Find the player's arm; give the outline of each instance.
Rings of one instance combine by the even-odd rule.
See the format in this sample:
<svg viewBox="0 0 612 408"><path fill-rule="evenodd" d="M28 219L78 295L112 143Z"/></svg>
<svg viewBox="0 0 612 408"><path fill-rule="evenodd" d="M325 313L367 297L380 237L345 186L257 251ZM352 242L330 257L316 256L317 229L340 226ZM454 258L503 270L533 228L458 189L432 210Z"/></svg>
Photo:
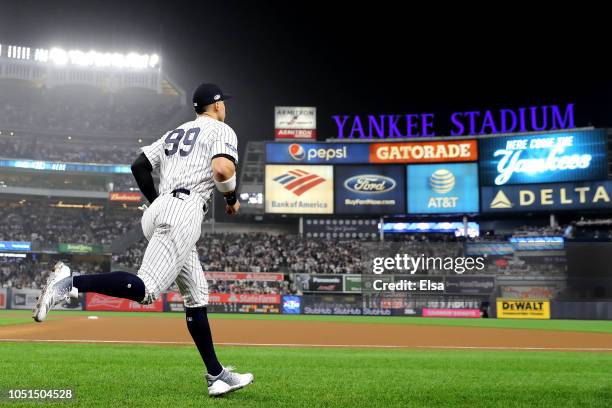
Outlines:
<svg viewBox="0 0 612 408"><path fill-rule="evenodd" d="M136 159L131 166L131 170L134 177L140 190L151 204L158 197L158 193L155 187L154 180L152 175L153 167L151 163L145 154L146 153L141 153Z"/></svg>
<svg viewBox="0 0 612 408"><path fill-rule="evenodd" d="M236 167L232 157L224 154L218 154L212 160L213 179L216 187L224 196L226 203L226 212L231 215L237 214L240 206L236 194Z"/></svg>
<svg viewBox="0 0 612 408"><path fill-rule="evenodd" d="M164 141L165 137L168 133L150 145L142 147L141 152L132 165L131 170L139 188L148 201L151 203L159 196L155 186L152 174L154 168L159 166L160 164L164 149Z"/></svg>
<svg viewBox="0 0 612 408"><path fill-rule="evenodd" d="M224 195L226 202L226 212L231 215L237 214L240 206L236 196L236 174L238 158L238 146L237 137L234 131L228 126L222 126L212 146L212 156L211 165L213 173L213 179L217 189Z"/></svg>

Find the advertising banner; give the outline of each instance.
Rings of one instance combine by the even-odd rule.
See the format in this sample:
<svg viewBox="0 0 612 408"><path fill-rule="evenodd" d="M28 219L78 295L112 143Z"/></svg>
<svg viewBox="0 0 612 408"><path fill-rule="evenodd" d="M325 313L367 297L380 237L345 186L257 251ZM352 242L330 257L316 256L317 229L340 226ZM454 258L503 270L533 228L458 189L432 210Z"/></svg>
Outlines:
<svg viewBox="0 0 612 408"><path fill-rule="evenodd" d="M323 218L305 217L303 225L304 235L308 238L314 237L341 238L357 238L368 237L374 239L379 235L379 219L346 219L334 217L335 218Z"/></svg>
<svg viewBox="0 0 612 408"><path fill-rule="evenodd" d="M362 289L362 275L343 275L344 282L343 287L343 292L356 293L361 293Z"/></svg>
<svg viewBox="0 0 612 408"><path fill-rule="evenodd" d="M362 303L361 296L357 295L307 295L302 297L302 308L303 314L312 315L362 315Z"/></svg>
<svg viewBox="0 0 612 408"><path fill-rule="evenodd" d="M164 312L163 299L161 296L152 303L147 305L144 305L134 301L104 295L96 293L86 293L86 302L85 309L89 311L122 311L129 312L133 311L146 312Z"/></svg>
<svg viewBox="0 0 612 408"><path fill-rule="evenodd" d="M378 143L370 144L370 163L432 163L451 162L474 161L478 160L478 152L476 140L462 140L458 141L443 141L421 142L391 143Z"/></svg>
<svg viewBox="0 0 612 408"><path fill-rule="evenodd" d="M284 280L284 275L281 273L253 273L231 272L210 272L206 271L205 275L208 280L220 280L233 281L237 280L260 281L264 281L268 282L273 281L279 282Z"/></svg>
<svg viewBox="0 0 612 408"><path fill-rule="evenodd" d="M612 209L612 180L587 182L523 185L516 185L497 187L481 187L481 206L482 212L511 212L565 210Z"/></svg>
<svg viewBox="0 0 612 408"><path fill-rule="evenodd" d="M479 318L481 317L479 309L454 309L444 308L440 309L432 308L422 308L422 317L438 317L461 318Z"/></svg>
<svg viewBox="0 0 612 408"><path fill-rule="evenodd" d="M7 292L7 288L0 288L0 309L6 309L7 305L7 297L8 293Z"/></svg>
<svg viewBox="0 0 612 408"><path fill-rule="evenodd" d="M362 143L345 144L341 143L271 143L266 143L266 163L271 164L343 164L369 163L369 145Z"/></svg>
<svg viewBox="0 0 612 408"><path fill-rule="evenodd" d="M495 256L512 255L514 252L514 246L507 242L469 242L465 244L466 255L471 256L477 256L482 255L491 256Z"/></svg>
<svg viewBox="0 0 612 408"><path fill-rule="evenodd" d="M406 212L405 203L405 178L403 166L371 166L337 166L335 170L335 212L339 214L402 214Z"/></svg>
<svg viewBox="0 0 612 408"><path fill-rule="evenodd" d="M277 294L245 294L223 293L209 293L209 303L242 303L246 304L250 303L255 304L281 304L281 296Z"/></svg>
<svg viewBox="0 0 612 408"><path fill-rule="evenodd" d="M128 202L140 202L142 197L140 192L110 192L109 195L109 201Z"/></svg>
<svg viewBox="0 0 612 408"><path fill-rule="evenodd" d="M479 212L477 163L447 163L445 164L421 165L407 165L407 181L408 213L416 214L465 213Z"/></svg>
<svg viewBox="0 0 612 408"><path fill-rule="evenodd" d="M497 307L497 318L531 319L550 319L550 302L547 300L513 300L498 298L496 303Z"/></svg>
<svg viewBox="0 0 612 408"><path fill-rule="evenodd" d="M10 291L10 308L13 309L31 310L36 306L37 299L40 294L40 290L34 289L20 289L12 288ZM80 302L76 300L73 300L69 303L62 303L54 307L54 310L83 310Z"/></svg>
<svg viewBox="0 0 612 408"><path fill-rule="evenodd" d="M277 140L296 139L316 139L316 107L275 107L275 137Z"/></svg>
<svg viewBox="0 0 612 408"><path fill-rule="evenodd" d="M282 314L301 314L301 296L282 296Z"/></svg>
<svg viewBox="0 0 612 408"><path fill-rule="evenodd" d="M61 243L60 243L58 245L58 252L63 253L76 253L80 254L91 253L99 253L103 251L102 245L86 244Z"/></svg>
<svg viewBox="0 0 612 408"><path fill-rule="evenodd" d="M607 178L607 147L606 134L604 130L585 130L527 136L493 137L479 140L481 184L485 186L501 186L514 184L543 183L573 181L594 180Z"/></svg>
<svg viewBox="0 0 612 408"><path fill-rule="evenodd" d="M343 275L329 275L310 275L308 283L308 289L304 291L317 292L343 292Z"/></svg>
<svg viewBox="0 0 612 408"><path fill-rule="evenodd" d="M173 312L184 312L185 310L183 299L179 292L168 292L164 293L164 297L165 303L164 311Z"/></svg>
<svg viewBox="0 0 612 408"><path fill-rule="evenodd" d="M30 251L31 249L31 243L29 242L15 241L0 241L0 250L17 251Z"/></svg>
<svg viewBox="0 0 612 408"><path fill-rule="evenodd" d="M295 214L333 214L334 210L333 177L333 166L310 166L266 165L265 172L265 209L266 213Z"/></svg>
<svg viewBox="0 0 612 408"><path fill-rule="evenodd" d="M456 276L450 275L445 278L445 293L449 295L489 295L493 293L495 288L495 278L491 276Z"/></svg>
<svg viewBox="0 0 612 408"><path fill-rule="evenodd" d="M281 314L281 304L272 304L230 303L221 303L219 304L210 304L206 307L209 313L238 313L261 314Z"/></svg>
<svg viewBox="0 0 612 408"><path fill-rule="evenodd" d="M515 299L551 299L559 292L559 288L552 286L501 286L501 294L502 298Z"/></svg>
<svg viewBox="0 0 612 408"><path fill-rule="evenodd" d="M130 165L92 164L75 163L55 162L51 162L31 160L22 159L20 160L0 160L0 167L19 168L32 170L49 171L74 172L87 173L127 174L131 174L131 170Z"/></svg>

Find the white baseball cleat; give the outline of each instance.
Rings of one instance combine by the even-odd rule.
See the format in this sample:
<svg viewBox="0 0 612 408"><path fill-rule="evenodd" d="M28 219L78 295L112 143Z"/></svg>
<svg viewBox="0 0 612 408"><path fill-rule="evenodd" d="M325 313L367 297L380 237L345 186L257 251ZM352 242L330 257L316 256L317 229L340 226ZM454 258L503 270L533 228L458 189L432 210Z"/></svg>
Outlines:
<svg viewBox="0 0 612 408"><path fill-rule="evenodd" d="M220 396L242 388L252 383L254 378L251 373L241 374L233 372L233 367L224 367L222 372L217 376L212 376L207 373L205 377L208 384L208 390L209 396Z"/></svg>
<svg viewBox="0 0 612 408"><path fill-rule="evenodd" d="M33 319L38 322L43 322L46 318L48 313L54 306L71 298L78 297L78 291L72 287L72 280L70 268L60 261L56 263L53 272L51 272L38 298L37 303L33 311Z"/></svg>

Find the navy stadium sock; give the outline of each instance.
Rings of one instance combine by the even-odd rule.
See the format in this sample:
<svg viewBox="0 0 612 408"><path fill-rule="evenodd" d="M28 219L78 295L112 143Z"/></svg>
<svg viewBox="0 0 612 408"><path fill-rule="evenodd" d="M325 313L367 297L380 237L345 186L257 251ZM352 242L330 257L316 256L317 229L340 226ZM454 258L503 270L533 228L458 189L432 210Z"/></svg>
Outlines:
<svg viewBox="0 0 612 408"><path fill-rule="evenodd" d="M217 358L215 351L210 328L207 316L207 311L206 307L198 307L196 308L186 308L186 319L188 329L196 345L209 374L213 376L219 375L223 369Z"/></svg>
<svg viewBox="0 0 612 408"><path fill-rule="evenodd" d="M143 281L136 275L126 272L117 271L111 273L73 276L73 286L77 288L80 292L94 292L110 296L128 299L140 302L144 299L145 293L145 286Z"/></svg>

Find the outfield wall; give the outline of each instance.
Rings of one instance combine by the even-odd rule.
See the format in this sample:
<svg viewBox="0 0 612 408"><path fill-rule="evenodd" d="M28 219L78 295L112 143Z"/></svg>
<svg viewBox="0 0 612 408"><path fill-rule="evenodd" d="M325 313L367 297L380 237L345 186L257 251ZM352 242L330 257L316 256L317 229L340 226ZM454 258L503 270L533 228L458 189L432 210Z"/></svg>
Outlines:
<svg viewBox="0 0 612 408"><path fill-rule="evenodd" d="M387 297L375 297L359 294L331 294L284 295L266 294L211 294L208 310L213 313L290 314L317 315L352 315L473 318L492 317L490 318L612 320L612 301L566 301L469 297L421 297L417 298ZM56 307L57 310L112 311L127 312L184 312L183 298L177 292L167 292L150 305L144 305L128 300L116 298L95 293L81 293L78 301ZM32 310L40 290L30 289L0 288L0 309ZM506 310L500 310L503 304Z"/></svg>

